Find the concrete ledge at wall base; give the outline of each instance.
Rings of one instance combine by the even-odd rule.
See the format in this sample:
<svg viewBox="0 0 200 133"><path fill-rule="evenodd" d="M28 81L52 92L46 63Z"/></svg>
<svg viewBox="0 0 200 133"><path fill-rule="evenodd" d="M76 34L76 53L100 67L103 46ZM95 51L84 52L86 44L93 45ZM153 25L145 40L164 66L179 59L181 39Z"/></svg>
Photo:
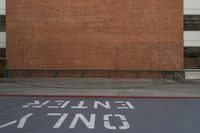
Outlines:
<svg viewBox="0 0 200 133"><path fill-rule="evenodd" d="M147 70L127 69L101 69L75 69L55 70L27 70L10 70L10 69L5 71L5 77L12 78L124 78L143 79L171 79L175 80L180 79L184 79L184 71L170 70Z"/></svg>
<svg viewBox="0 0 200 133"><path fill-rule="evenodd" d="M188 79L200 79L200 69L185 69L185 78Z"/></svg>

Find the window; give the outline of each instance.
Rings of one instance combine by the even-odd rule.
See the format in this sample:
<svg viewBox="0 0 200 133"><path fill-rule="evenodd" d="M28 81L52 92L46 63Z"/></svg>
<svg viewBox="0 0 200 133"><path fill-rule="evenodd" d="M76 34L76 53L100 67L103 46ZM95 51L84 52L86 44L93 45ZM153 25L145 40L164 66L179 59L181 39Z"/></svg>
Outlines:
<svg viewBox="0 0 200 133"><path fill-rule="evenodd" d="M200 31L200 15L184 15L184 30L187 31Z"/></svg>
<svg viewBox="0 0 200 133"><path fill-rule="evenodd" d="M189 69L200 69L200 47L188 47L184 48L184 68Z"/></svg>
<svg viewBox="0 0 200 133"><path fill-rule="evenodd" d="M6 21L5 23L6 19L5 21L5 15L0 15L0 32L5 32L5 27Z"/></svg>

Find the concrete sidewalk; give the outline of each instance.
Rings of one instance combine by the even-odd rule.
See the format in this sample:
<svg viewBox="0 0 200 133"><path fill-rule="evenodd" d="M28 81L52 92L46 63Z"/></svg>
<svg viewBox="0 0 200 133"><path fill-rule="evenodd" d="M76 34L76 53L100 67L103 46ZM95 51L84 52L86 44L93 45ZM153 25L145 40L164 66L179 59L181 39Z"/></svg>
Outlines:
<svg viewBox="0 0 200 133"><path fill-rule="evenodd" d="M154 80L120 79L0 79L0 95L7 95L5 94L12 95L72 95L95 96L168 96L172 97L176 96L181 97L200 97L200 80L186 80L182 81L164 80Z"/></svg>

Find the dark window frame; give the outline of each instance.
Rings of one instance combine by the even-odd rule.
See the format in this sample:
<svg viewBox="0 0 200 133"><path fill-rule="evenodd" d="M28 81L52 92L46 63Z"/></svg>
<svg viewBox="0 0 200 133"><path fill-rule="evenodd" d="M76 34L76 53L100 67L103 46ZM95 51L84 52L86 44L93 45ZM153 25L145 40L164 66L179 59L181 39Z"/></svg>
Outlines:
<svg viewBox="0 0 200 133"><path fill-rule="evenodd" d="M6 28L6 16L4 15L0 15L0 32L5 32Z"/></svg>
<svg viewBox="0 0 200 133"><path fill-rule="evenodd" d="M200 15L184 15L184 30L187 31L200 31Z"/></svg>
<svg viewBox="0 0 200 133"><path fill-rule="evenodd" d="M200 69L200 47L185 47L184 50L184 68L187 69Z"/></svg>

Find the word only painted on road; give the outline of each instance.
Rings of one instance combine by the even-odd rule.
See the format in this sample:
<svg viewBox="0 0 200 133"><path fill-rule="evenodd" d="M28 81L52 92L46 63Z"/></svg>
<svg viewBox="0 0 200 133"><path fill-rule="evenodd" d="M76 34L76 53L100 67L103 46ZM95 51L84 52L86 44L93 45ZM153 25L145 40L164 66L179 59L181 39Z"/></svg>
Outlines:
<svg viewBox="0 0 200 133"><path fill-rule="evenodd" d="M0 124L0 128L6 128L14 125L19 129L25 128L25 127L34 117L38 115L37 113L33 113L36 110L47 109L47 112L40 114L42 113L38 114L43 116L41 117L45 117L49 118L50 117L55 119L52 124L51 128L58 129L62 127L63 126L72 129L79 127L78 124L82 123L86 129L95 129L95 125L97 125L99 119L102 120L102 124L105 129L112 130L126 130L130 128L131 126L125 114L127 113L122 114L123 110L128 110L130 111L136 109L130 101L83 101L57 100L35 100L33 101L25 104L21 106L21 109L26 109L29 111L33 111L33 112L29 112L21 117L21 118L10 121L3 124ZM110 112L106 113L99 115L98 110L108 111ZM112 113L112 109L113 110L120 112L121 113ZM80 113L81 111L86 112L87 112L87 109L89 113ZM73 113L75 110L80 112L76 113ZM68 125L62 123L66 123L64 122L68 121ZM119 121L117 122L112 122L114 121ZM98 116L98 120L96 120L97 118ZM122 110L120 111L117 110Z"/></svg>

